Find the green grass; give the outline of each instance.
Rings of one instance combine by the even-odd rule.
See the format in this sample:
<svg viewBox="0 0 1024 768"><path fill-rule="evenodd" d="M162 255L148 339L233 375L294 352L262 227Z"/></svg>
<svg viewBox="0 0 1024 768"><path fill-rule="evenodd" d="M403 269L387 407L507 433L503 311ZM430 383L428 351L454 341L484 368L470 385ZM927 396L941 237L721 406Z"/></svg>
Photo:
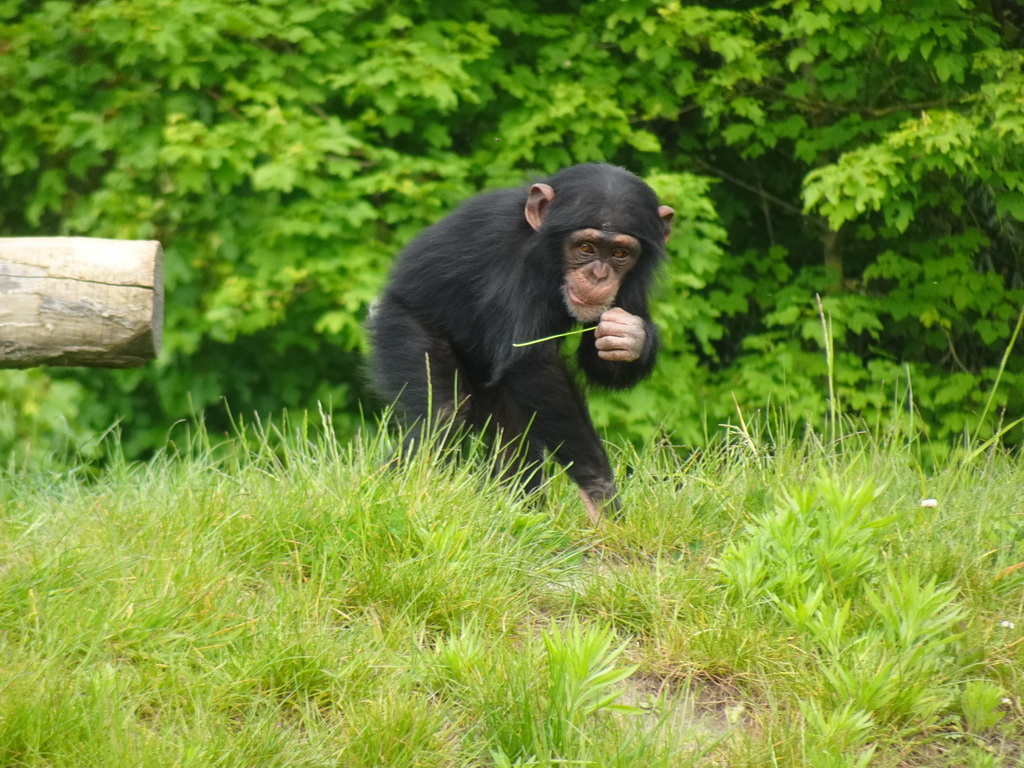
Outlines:
<svg viewBox="0 0 1024 768"><path fill-rule="evenodd" d="M915 440L831 421L827 441L748 420L699 455L665 444L612 451L623 486L624 516L592 529L572 485L557 472L539 498L522 500L491 482L486 450L452 462L425 451L405 471L381 469L391 449L384 438L365 437L345 446L305 424L285 436L245 429L246 439L213 447L199 429L178 448L144 465L114 464L98 476L10 472L0 477L0 766L797 766L1014 766L1024 748L1024 469L1020 457L971 446L944 466L922 469Z"/></svg>

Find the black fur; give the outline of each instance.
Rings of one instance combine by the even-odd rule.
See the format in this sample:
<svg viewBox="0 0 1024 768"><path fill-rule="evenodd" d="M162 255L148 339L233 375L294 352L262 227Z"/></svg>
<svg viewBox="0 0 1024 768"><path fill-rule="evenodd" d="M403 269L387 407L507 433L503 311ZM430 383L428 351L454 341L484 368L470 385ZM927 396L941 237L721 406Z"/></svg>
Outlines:
<svg viewBox="0 0 1024 768"><path fill-rule="evenodd" d="M641 358L632 362L610 362L599 359L591 330L583 336L577 357L579 369L594 384L617 389L632 387L652 371L658 348L658 333L648 314L647 293L657 266L664 257L664 237L655 194L642 180L622 169L600 163L569 167L544 180L556 192L536 233L523 215L531 185L483 194L468 200L450 215L422 232L402 253L368 323L372 351L370 361L372 382L384 398L395 402L412 427L406 443L417 441L422 418L430 411L474 428L499 428L506 442L526 434L523 461L536 462L549 450L579 486L598 502L612 500L616 492L611 467L588 413L585 400L559 353L560 339L517 349L512 344L566 331L576 323L566 309L562 293L564 269L563 244L569 233L588 227L632 235L642 243L640 260L626 276L614 304L646 320L647 339Z"/></svg>

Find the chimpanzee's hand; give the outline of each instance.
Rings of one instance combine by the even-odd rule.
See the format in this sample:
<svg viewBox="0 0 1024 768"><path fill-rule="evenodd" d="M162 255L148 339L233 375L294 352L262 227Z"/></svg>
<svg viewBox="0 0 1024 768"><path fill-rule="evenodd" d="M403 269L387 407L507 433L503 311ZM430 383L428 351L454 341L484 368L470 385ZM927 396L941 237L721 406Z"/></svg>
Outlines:
<svg viewBox="0 0 1024 768"><path fill-rule="evenodd" d="M643 319L620 308L616 307L603 313L595 332L596 345L599 357L604 360L626 362L634 361L640 357L646 340L646 325Z"/></svg>
<svg viewBox="0 0 1024 768"><path fill-rule="evenodd" d="M580 488L579 493L590 520L596 527L601 524L604 512L608 512L617 518L621 512L621 504L615 496L616 491L613 484L610 492L587 491Z"/></svg>

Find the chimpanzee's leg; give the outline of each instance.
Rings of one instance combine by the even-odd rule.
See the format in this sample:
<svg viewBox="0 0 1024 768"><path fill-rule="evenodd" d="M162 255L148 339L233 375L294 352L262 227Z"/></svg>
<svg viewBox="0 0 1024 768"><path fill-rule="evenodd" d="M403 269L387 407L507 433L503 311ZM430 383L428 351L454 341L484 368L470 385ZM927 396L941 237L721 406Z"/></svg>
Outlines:
<svg viewBox="0 0 1024 768"><path fill-rule="evenodd" d="M407 427L403 443L403 453L410 456L421 443L425 430L445 425L445 421L452 420L451 428L458 428L465 419L463 408L468 392L452 349L447 340L428 329L400 304L383 297L373 309L368 324L371 342L370 373L379 394L395 403Z"/></svg>
<svg viewBox="0 0 1024 768"><path fill-rule="evenodd" d="M503 481L513 483L529 494L537 490L543 481L541 467L544 456L544 445L534 438L530 430L534 414L516 402L500 387L484 388L474 393L470 410L473 426L485 430L498 450L498 463L494 475Z"/></svg>

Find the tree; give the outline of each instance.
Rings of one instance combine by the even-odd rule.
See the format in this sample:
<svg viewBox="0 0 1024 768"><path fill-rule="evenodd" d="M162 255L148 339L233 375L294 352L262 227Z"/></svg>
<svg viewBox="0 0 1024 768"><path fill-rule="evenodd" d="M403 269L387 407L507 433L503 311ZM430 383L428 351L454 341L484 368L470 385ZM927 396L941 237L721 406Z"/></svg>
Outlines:
<svg viewBox="0 0 1024 768"><path fill-rule="evenodd" d="M835 338L835 391L846 409L873 420L905 408L910 386L919 422L940 439L976 425L1024 299L1022 290L1021 19L1017 6L941 0L686 4L611 0L571 4L555 15L535 3L347 3L113 0L101 3L0 4L0 235L73 234L162 240L166 254L167 302L165 350L158 364L140 371L50 371L79 389L63 408L79 407L76 424L100 427L121 416L130 453L160 445L173 421L200 412L214 428L227 428L226 410L269 413L329 402L341 430L355 427L366 394L360 372L361 318L401 245L468 195L575 162L604 159L643 174L680 214L657 312L668 351L651 381L627 398L610 394L594 404L594 417L613 433L638 438L663 423L687 443L703 440L703 423L719 424L735 410L785 402L796 418L821 419L827 410L826 362L814 295L821 294ZM1021 357L1012 356L983 429L1024 411Z"/></svg>

